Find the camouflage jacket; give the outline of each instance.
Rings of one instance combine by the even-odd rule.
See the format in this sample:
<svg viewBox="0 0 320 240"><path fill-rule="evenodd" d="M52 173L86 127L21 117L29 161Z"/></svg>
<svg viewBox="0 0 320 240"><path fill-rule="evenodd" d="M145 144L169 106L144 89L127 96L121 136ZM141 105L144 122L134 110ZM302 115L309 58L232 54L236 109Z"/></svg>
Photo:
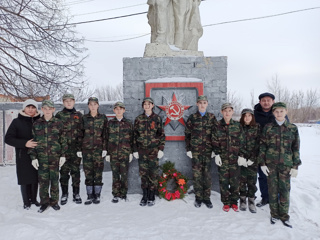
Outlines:
<svg viewBox="0 0 320 240"><path fill-rule="evenodd" d="M238 156L245 157L247 153L245 149L245 138L244 134L243 129L240 123L231 119L229 124L226 124L225 120L222 118L215 127L213 131L212 140L212 144L216 155L221 155L222 163L227 160L229 164L237 164Z"/></svg>
<svg viewBox="0 0 320 240"><path fill-rule="evenodd" d="M30 148L28 152L32 160L38 159L40 153L50 155L57 155L61 157L64 157L67 150L68 149L67 140L65 136L64 126L62 122L57 118L53 117L48 121L45 120L43 116L34 122L32 132L34 141L39 144L34 148Z"/></svg>
<svg viewBox="0 0 320 240"><path fill-rule="evenodd" d="M92 117L90 113L83 115L82 122L82 126L81 126L83 137L81 147L82 145L82 150L86 150L97 149L106 150L107 148L107 138L106 133L108 118L103 114L98 113L96 117Z"/></svg>
<svg viewBox="0 0 320 240"><path fill-rule="evenodd" d="M63 122L65 128L68 146L74 148L79 151L81 150L81 146L82 134L81 128L82 118L83 116L81 112L75 110L74 107L71 111L65 108L64 109L56 114L55 117L59 119Z"/></svg>
<svg viewBox="0 0 320 240"><path fill-rule="evenodd" d="M299 165L301 165L300 155L299 151L300 147L300 140L298 131L297 127L293 124L287 122L287 119L280 127L275 121L266 125L265 126L262 133L260 142L259 161L260 165L275 165L280 164L297 169Z"/></svg>
<svg viewBox="0 0 320 240"><path fill-rule="evenodd" d="M212 150L213 150L212 145L212 135L213 127L218 124L215 115L211 113L206 112L204 116L202 117L198 110L196 113L190 115L187 121L185 129L185 133L186 151L193 151L203 153L211 154Z"/></svg>
<svg viewBox="0 0 320 240"><path fill-rule="evenodd" d="M134 124L134 136L133 151L136 152L140 149L152 149L156 148L163 151L164 150L165 142L165 136L163 124L161 117L154 113L152 113L149 117L144 113L136 117Z"/></svg>
<svg viewBox="0 0 320 240"><path fill-rule="evenodd" d="M116 118L114 118L107 122L107 128L108 148L107 146L108 155L115 154L121 154L128 155L133 152L133 128L132 124L129 120L124 118L120 121Z"/></svg>
<svg viewBox="0 0 320 240"><path fill-rule="evenodd" d="M259 152L259 144L261 131L260 130L260 126L257 122L257 124L253 126L248 125L244 125L243 128L245 138L245 142L244 146L246 151L245 158L248 159L249 159L254 162L253 166L257 166L257 159Z"/></svg>

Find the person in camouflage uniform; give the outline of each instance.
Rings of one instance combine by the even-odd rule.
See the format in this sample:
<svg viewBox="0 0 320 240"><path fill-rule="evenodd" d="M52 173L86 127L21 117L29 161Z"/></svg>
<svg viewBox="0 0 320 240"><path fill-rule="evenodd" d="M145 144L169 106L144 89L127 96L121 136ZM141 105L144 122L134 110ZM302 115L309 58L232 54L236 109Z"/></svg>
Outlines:
<svg viewBox="0 0 320 240"><path fill-rule="evenodd" d="M83 133L82 146L83 166L86 179L85 178L85 183L88 197L84 205L88 205L92 203L99 204L100 202L100 196L102 188L102 177L104 166L104 158L107 154L107 144L106 131L108 119L104 114L100 114L98 110L99 106L99 100L95 97L90 97L88 100L89 113L84 115L81 128Z"/></svg>
<svg viewBox="0 0 320 240"><path fill-rule="evenodd" d="M68 187L70 175L72 179L73 195L73 201L78 204L83 203L79 194L80 187L80 169L81 155L79 158L76 153L81 151L81 144L82 134L81 127L82 117L82 113L77 111L74 107L75 103L75 99L73 94L64 94L62 98L64 106L64 109L56 114L55 117L59 119L63 122L66 132L67 141L68 145L68 150L66 153L66 163L61 167L60 172L60 181L62 192L61 205L66 205L68 198Z"/></svg>
<svg viewBox="0 0 320 240"><path fill-rule="evenodd" d="M134 140L133 147L134 151L133 156L137 159L139 159L139 172L141 179L141 187L143 191L143 196L140 202L140 206L153 206L155 203L155 190L157 189L159 173L159 159L163 157L164 153L163 152L165 144L165 135L163 125L162 118L153 112L154 103L153 98L147 97L143 99L142 106L145 112L137 117L136 118L134 124Z"/></svg>
<svg viewBox="0 0 320 240"><path fill-rule="evenodd" d="M285 117L286 117L287 111L286 104L282 102L273 103L272 109L275 119L273 122L266 125L263 130L260 143L259 160L261 167L261 169L267 177L269 196L269 202L271 217L270 221L273 225L280 219L284 225L291 228L292 226L289 220L290 217L288 213L289 209L290 195L290 177L297 177L298 172L298 168L301 164L300 155L300 141L298 129L295 125L288 122Z"/></svg>
<svg viewBox="0 0 320 240"><path fill-rule="evenodd" d="M68 147L65 135L63 122L53 116L55 110L54 103L49 100L44 100L42 103L42 108L43 116L34 123L32 132L34 137L34 141L38 143L36 147L29 149L29 153L32 160L32 164L38 171L39 188L40 202L41 206L38 212L43 212L51 205L54 210L59 210L60 206L58 205L59 195L59 168L66 162L65 155ZM50 188L50 197L49 194L49 186Z"/></svg>
<svg viewBox="0 0 320 240"><path fill-rule="evenodd" d="M246 161L240 168L240 210L245 211L246 207L247 197L250 212L256 213L255 200L255 194L257 190L256 184L257 180L257 168L258 170L257 157L259 152L260 130L260 126L257 122L256 124L253 110L246 108L241 111L240 123L243 128L245 137L245 142L244 146L246 150L246 154L245 157Z"/></svg>
<svg viewBox="0 0 320 240"><path fill-rule="evenodd" d="M212 145L216 154L215 161L218 166L221 199L221 201L224 205L223 210L227 212L232 208L234 211L239 212L237 204L239 197L239 182L240 170L239 165L243 165L246 161L244 157L246 153L244 146L244 135L243 130L239 122L233 120L232 116L234 112L233 107L231 103L226 103L222 105L221 110L223 117L214 128L212 138Z"/></svg>
<svg viewBox="0 0 320 240"><path fill-rule="evenodd" d="M112 200L113 203L117 203L120 199L126 200L126 197L128 189L128 174L129 162L131 162L133 158L132 151L133 153L133 127L131 122L123 116L125 109L125 105L121 102L116 102L113 110L116 116L108 122L107 127L107 131L108 145L107 150L108 154L106 160L110 162L111 167L112 171L113 180L112 187L112 195L114 196Z"/></svg>
<svg viewBox="0 0 320 240"><path fill-rule="evenodd" d="M212 208L213 206L210 199L211 191L212 180L211 175L211 162L213 153L212 140L212 132L213 128L217 123L215 115L211 113L207 112L208 100L206 96L202 95L197 97L197 101L198 111L195 113L190 115L187 121L185 131L185 138L187 155L191 158L192 163L193 177L193 183L195 194L195 199L194 206L198 208L201 207L202 201L208 208Z"/></svg>

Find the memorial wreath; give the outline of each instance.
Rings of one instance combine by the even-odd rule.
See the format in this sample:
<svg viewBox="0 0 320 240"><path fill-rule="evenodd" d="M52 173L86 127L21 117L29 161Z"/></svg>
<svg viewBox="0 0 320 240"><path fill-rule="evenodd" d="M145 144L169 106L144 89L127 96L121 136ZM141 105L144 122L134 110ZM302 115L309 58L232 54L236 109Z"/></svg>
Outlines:
<svg viewBox="0 0 320 240"><path fill-rule="evenodd" d="M159 197L164 198L169 201L177 199L183 199L185 195L187 192L187 179L184 175L177 171L174 167L174 163L170 162L171 161L166 161L161 167L163 173L159 180L159 184L158 189L159 193Z"/></svg>

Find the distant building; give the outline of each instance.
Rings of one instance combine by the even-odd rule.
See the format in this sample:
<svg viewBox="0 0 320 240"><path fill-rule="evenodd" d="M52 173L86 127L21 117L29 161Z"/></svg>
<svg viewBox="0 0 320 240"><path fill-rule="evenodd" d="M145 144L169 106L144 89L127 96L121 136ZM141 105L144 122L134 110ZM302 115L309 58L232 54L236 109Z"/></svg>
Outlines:
<svg viewBox="0 0 320 240"><path fill-rule="evenodd" d="M0 102L23 102L28 99L30 98L28 97L17 97L6 95L0 94ZM44 96L39 96L31 98L33 99L37 102L42 102L44 100L49 100L50 98L50 96L48 95Z"/></svg>

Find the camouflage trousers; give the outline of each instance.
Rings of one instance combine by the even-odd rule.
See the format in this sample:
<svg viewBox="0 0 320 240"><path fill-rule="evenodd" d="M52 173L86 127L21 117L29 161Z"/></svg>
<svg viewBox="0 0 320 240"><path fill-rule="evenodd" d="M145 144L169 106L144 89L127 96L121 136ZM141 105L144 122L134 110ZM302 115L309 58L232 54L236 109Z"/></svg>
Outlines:
<svg viewBox="0 0 320 240"><path fill-rule="evenodd" d="M245 196L250 198L254 198L257 190L256 184L257 180L257 172L258 170L256 166L251 166L245 167L241 166L240 169L240 196Z"/></svg>
<svg viewBox="0 0 320 240"><path fill-rule="evenodd" d="M211 190L212 180L211 173L211 169L212 163L211 154L205 154L196 152L192 152L192 159L193 181L193 185L195 193L196 198L200 200L210 200Z"/></svg>
<svg viewBox="0 0 320 240"><path fill-rule="evenodd" d="M128 189L128 177L129 159L129 155L124 154L114 155L110 154L110 164L112 171L112 181L113 179L112 186L112 192L113 196L119 197L123 197L126 196Z"/></svg>
<svg viewBox="0 0 320 240"><path fill-rule="evenodd" d="M289 171L290 173L291 168L278 164L280 165L274 166L268 166L269 171L269 175L267 178L268 184L269 200L269 204L271 216L275 218L279 218L284 221L289 220L290 216L288 215L290 199L290 187L291 189L290 180L290 176Z"/></svg>
<svg viewBox="0 0 320 240"><path fill-rule="evenodd" d="M83 167L86 179L85 180L85 185L88 186L101 186L103 185L102 180L103 171L104 167L104 158L102 158L102 150L100 149L94 149L90 150L85 150L82 152L83 156Z"/></svg>
<svg viewBox="0 0 320 240"><path fill-rule="evenodd" d="M68 186L68 184L70 176L71 176L72 182L72 186L75 187L79 187L80 183L80 166L81 158L78 157L76 153L78 153L76 149L69 146L68 150L66 153L66 161L60 170L60 184L63 186Z"/></svg>
<svg viewBox="0 0 320 240"><path fill-rule="evenodd" d="M159 161L157 157L158 151L158 149L154 148L156 149L139 149L139 157L138 161L139 165L139 174L141 178L141 188L144 189L148 188L151 190L156 190L158 185L159 171Z"/></svg>
<svg viewBox="0 0 320 240"><path fill-rule="evenodd" d="M48 156L44 154L40 154L40 156L38 156L39 165L38 172L39 190L40 202L41 205L47 204L52 206L53 205L57 204L59 199L59 156ZM49 193L50 190L50 195Z"/></svg>
<svg viewBox="0 0 320 240"><path fill-rule="evenodd" d="M228 205L237 204L239 197L239 181L240 169L238 165L239 164L228 164L224 162L226 161L222 161L222 166L218 167L219 177L220 191L221 197L221 201L224 205Z"/></svg>

